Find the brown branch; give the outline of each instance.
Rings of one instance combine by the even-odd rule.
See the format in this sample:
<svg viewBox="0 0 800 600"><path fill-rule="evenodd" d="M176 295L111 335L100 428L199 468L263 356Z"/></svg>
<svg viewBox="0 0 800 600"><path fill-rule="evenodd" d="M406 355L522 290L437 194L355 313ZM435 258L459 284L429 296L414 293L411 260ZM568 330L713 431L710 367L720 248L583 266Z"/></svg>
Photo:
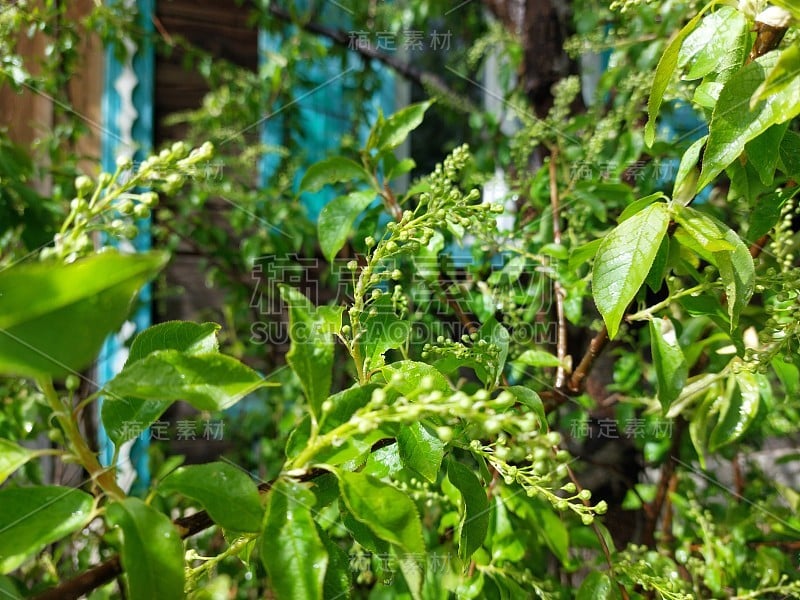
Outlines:
<svg viewBox="0 0 800 600"><path fill-rule="evenodd" d="M123 572L119 556L115 555L110 559L88 570L72 579L68 580L49 590L34 596L34 600L77 600L91 591L111 581Z"/></svg>
<svg viewBox="0 0 800 600"><path fill-rule="evenodd" d="M756 258L759 256L770 239L770 235L766 234L760 238L756 241L752 243L749 249L749 252L752 258Z"/></svg>
<svg viewBox="0 0 800 600"><path fill-rule="evenodd" d="M567 388L571 394L577 394L582 391L587 377L596 359L605 347L609 340L607 329L604 325L593 339L592 339L586 352L578 366L573 372L567 384Z"/></svg>
<svg viewBox="0 0 800 600"><path fill-rule="evenodd" d="M331 28L312 21L302 22L296 22L289 12L279 7L274 3L270 3L268 9L270 15L284 22L296 25L307 32L324 37L343 47L356 52L366 58L373 59L390 68L407 79L416 83L423 87L431 88L443 96L458 100L452 104L459 106L465 112L478 112L479 110L472 102L454 90L438 75L421 69L410 63L405 62L390 54L385 53L375 48L367 41L362 40L352 32Z"/></svg>

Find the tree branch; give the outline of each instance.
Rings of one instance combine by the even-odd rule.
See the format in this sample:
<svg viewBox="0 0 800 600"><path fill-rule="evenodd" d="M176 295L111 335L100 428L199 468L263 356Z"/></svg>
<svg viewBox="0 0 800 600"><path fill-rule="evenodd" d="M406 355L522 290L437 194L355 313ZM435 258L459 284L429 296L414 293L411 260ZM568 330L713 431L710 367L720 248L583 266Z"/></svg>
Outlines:
<svg viewBox="0 0 800 600"><path fill-rule="evenodd" d="M592 339L586 352L578 366L573 372L567 384L568 390L573 394L580 393L583 389L585 380L593 365L596 359L609 341L607 329L604 325L593 339Z"/></svg>
<svg viewBox="0 0 800 600"><path fill-rule="evenodd" d="M455 91L439 76L430 72L423 70L412 64L405 62L390 54L385 53L375 48L367 41L361 39L352 32L331 28L312 21L304 22L295 22L290 13L270 2L268 9L270 15L284 22L294 24L307 32L324 37L339 45L356 52L366 58L375 60L389 67L407 79L416 83L425 88L429 88L450 99L452 104L465 112L476 112L480 110L471 101Z"/></svg>

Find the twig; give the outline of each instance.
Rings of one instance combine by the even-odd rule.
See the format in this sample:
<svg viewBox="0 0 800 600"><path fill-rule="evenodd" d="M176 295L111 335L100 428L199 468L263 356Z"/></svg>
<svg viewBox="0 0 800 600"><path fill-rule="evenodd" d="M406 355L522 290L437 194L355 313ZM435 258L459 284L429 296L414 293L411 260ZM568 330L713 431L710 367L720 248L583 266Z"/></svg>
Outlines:
<svg viewBox="0 0 800 600"><path fill-rule="evenodd" d="M154 12L151 18L155 28L159 33L167 44L171 47L175 45L175 41L168 31L167 31L162 22Z"/></svg>
<svg viewBox="0 0 800 600"><path fill-rule="evenodd" d="M560 391L564 386L566 378L564 363L567 353L567 330L564 312L564 300L565 292L557 274L553 278L557 320L557 335L556 348L559 364L556 375L555 388ZM556 169L557 149L552 149L549 164L550 192L551 207L553 226L553 239L555 244L561 245L560 213Z"/></svg>
<svg viewBox="0 0 800 600"><path fill-rule="evenodd" d="M770 235L766 234L760 238L756 241L752 243L749 249L749 252L752 258L756 258L759 256L770 239Z"/></svg>

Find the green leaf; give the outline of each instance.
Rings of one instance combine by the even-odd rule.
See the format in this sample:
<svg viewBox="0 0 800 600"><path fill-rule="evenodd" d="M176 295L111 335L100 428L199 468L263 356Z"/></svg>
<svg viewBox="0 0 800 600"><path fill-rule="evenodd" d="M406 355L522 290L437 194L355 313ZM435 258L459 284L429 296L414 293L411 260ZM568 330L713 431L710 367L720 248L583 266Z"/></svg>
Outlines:
<svg viewBox="0 0 800 600"><path fill-rule="evenodd" d="M766 78L755 91L750 99L750 109L754 108L759 102L768 100L770 96L781 93L797 79L800 75L800 44L796 42L782 51L774 67L769 73Z"/></svg>
<svg viewBox="0 0 800 600"><path fill-rule="evenodd" d="M784 189L780 189L773 193L760 198L753 209L750 214L749 225L747 233L750 241L754 242L766 234L770 232L780 219L781 209L784 203L791 197L795 196L800 189L800 187L796 187L790 190Z"/></svg>
<svg viewBox="0 0 800 600"><path fill-rule="evenodd" d="M552 511L551 507L544 505L536 506L533 512L534 522L538 525L541 535L548 547L563 565L567 566L569 562L569 533L566 526L559 516Z"/></svg>
<svg viewBox="0 0 800 600"><path fill-rule="evenodd" d="M335 183L357 181L369 181L370 175L363 167L352 160L341 156L334 156L316 163L309 167L302 178L300 186L300 192L317 192L325 185Z"/></svg>
<svg viewBox="0 0 800 600"><path fill-rule="evenodd" d="M419 564L419 559L411 556L396 556L396 560L411 595L412 600L423 600L422 592L423 582L424 581L423 570L424 565Z"/></svg>
<svg viewBox="0 0 800 600"><path fill-rule="evenodd" d="M699 106L713 111L715 105L724 86L724 83L712 81L704 81L694 89L693 101Z"/></svg>
<svg viewBox="0 0 800 600"><path fill-rule="evenodd" d="M315 308L309 300L300 292L286 285L280 285L280 293L289 310L291 346L286 356L287 361L299 379L314 417L319 418L322 403L327 399L331 387L334 352L334 342L333 333L341 328L342 307L325 307Z"/></svg>
<svg viewBox="0 0 800 600"><path fill-rule="evenodd" d="M175 350L190 355L218 352L218 346L216 333L221 327L215 323L197 323L177 321L170 321L149 327L137 335L133 340L125 366L127 367L158 350ZM116 398L102 403L101 414L103 424L111 440L117 445L136 437L159 418L173 402L173 400L144 400L132 398Z"/></svg>
<svg viewBox="0 0 800 600"><path fill-rule="evenodd" d="M632 216L642 211L643 209L657 201L662 199L666 200L668 198L661 192L657 192L638 199L627 205L620 215L618 221L620 223L626 220Z"/></svg>
<svg viewBox="0 0 800 600"><path fill-rule="evenodd" d="M364 467L364 472L381 479L393 477L403 469L404 465L400 457L399 447L397 443L393 443L371 452Z"/></svg>
<svg viewBox="0 0 800 600"><path fill-rule="evenodd" d="M381 429L377 429L364 434L353 435L343 439L341 445L330 445L319 451L313 458L314 463L323 463L330 466L342 466L342 468L353 469L360 468L367 460L375 443L381 440L389 438L392 434Z"/></svg>
<svg viewBox="0 0 800 600"><path fill-rule="evenodd" d="M392 299L389 294L385 294L372 303L368 315L363 323L366 332L362 335L363 341L359 341L362 355L368 363L368 369L373 370L382 367L385 362L384 355L388 350L398 348L406 342L411 330L411 323L397 316Z"/></svg>
<svg viewBox="0 0 800 600"><path fill-rule="evenodd" d="M306 413L289 433L285 449L286 458L292 459L296 458L307 446L310 439L311 431L311 415Z"/></svg>
<svg viewBox="0 0 800 600"><path fill-rule="evenodd" d="M759 102L751 109L749 105L749 99L766 79L767 74L777 63L777 53L771 52L757 59L744 67L729 79L722 91L713 113L709 126L709 136L703 158L703 167L698 186L699 190L712 182L717 175L743 153L746 143L758 136L773 125L787 121L800 113L800 103L796 101L800 94L800 77L793 78L790 84L777 93L770 96L768 100Z"/></svg>
<svg viewBox="0 0 800 600"><path fill-rule="evenodd" d="M315 500L314 494L304 485L279 479L273 486L269 496L269 502L264 533L261 538L261 559L269 575L271 587L280 600L305 600L313 598L323 598L323 592L329 560L328 553L317 531L312 511Z"/></svg>
<svg viewBox="0 0 800 600"><path fill-rule="evenodd" d="M668 270L669 265L670 245L670 236L666 235L662 240L655 258L645 281L649 288L654 292L658 292L662 286L663 282Z"/></svg>
<svg viewBox="0 0 800 600"><path fill-rule="evenodd" d="M736 327L740 313L749 302L755 287L755 266L748 248L737 234L720 221L711 216L688 207L682 207L674 217L703 249L711 252L710 261L717 266L727 294L728 312L731 322L731 330Z"/></svg>
<svg viewBox="0 0 800 600"><path fill-rule="evenodd" d="M788 121L770 127L764 132L746 144L746 154L748 162L755 170L764 186L772 186L776 169L778 165L781 143L789 125Z"/></svg>
<svg viewBox="0 0 800 600"><path fill-rule="evenodd" d="M380 129L377 139L377 149L382 152L393 149L401 145L406 139L410 133L422 123L426 110L432 105L433 101L427 101L410 105L402 109L391 116L387 119Z"/></svg>
<svg viewBox="0 0 800 600"><path fill-rule="evenodd" d="M676 212L675 219L684 229L700 246L704 250L710 253L734 250L735 246L726 240L725 231L719 227L718 222L708 215L688 207L685 207Z"/></svg>
<svg viewBox="0 0 800 600"><path fill-rule="evenodd" d="M6 600L24 600L25 596L24 597L20 591L20 587L15 580L10 577L0 575L0 597L2 597Z"/></svg>
<svg viewBox="0 0 800 600"><path fill-rule="evenodd" d="M491 344L495 345L499 350L497 358L488 369L485 362L476 362L475 367L475 372L478 378L486 385L491 388L498 384L504 368L508 353L510 339L510 335L507 329L492 316L481 327L478 332L479 338L484 340Z"/></svg>
<svg viewBox="0 0 800 600"><path fill-rule="evenodd" d="M488 530L490 517L489 502L484 488L472 470L461 463L451 458L447 464L447 476L449 480L460 492L464 503L463 512L459 526L459 556L466 562L483 543Z"/></svg>
<svg viewBox="0 0 800 600"><path fill-rule="evenodd" d="M796 179L800 177L800 135L790 130L785 135L781 143L779 150L780 167L783 172Z"/></svg>
<svg viewBox="0 0 800 600"><path fill-rule="evenodd" d="M172 349L191 355L218 352L218 343L216 335L220 329L220 325L210 322L200 324L192 322L180 321L169 321L149 327L137 335L131 344L126 366L131 364L158 350Z"/></svg>
<svg viewBox="0 0 800 600"><path fill-rule="evenodd" d="M342 515L342 522L357 543L373 554L386 555L391 547L388 542L376 536L368 526L354 518L352 514L348 511L346 505L341 505L345 502L340 503L340 508Z"/></svg>
<svg viewBox="0 0 800 600"><path fill-rule="evenodd" d="M516 562L521 560L526 553L525 546L509 515L509 511L512 504L515 512L521 512L532 505L520 499L515 502L516 496L509 494L510 498L502 498L495 494L489 503L493 505L490 511L490 537L492 548L492 560ZM517 490L511 493L516 495L521 493ZM502 493L510 488L501 488ZM505 508L508 502L509 509Z"/></svg>
<svg viewBox="0 0 800 600"><path fill-rule="evenodd" d="M693 18L672 38L660 59L657 65L648 101L648 121L645 127L644 139L647 146L651 147L655 139L656 120L662 103L664 94L678 65L679 55L683 42L699 23L704 13L717 2L712 1L708 4Z"/></svg>
<svg viewBox="0 0 800 600"><path fill-rule="evenodd" d="M8 488L0 490L0 569L0 573L5 574L17 568L30 556L36 553L46 546L84 527L92 518L93 500L90 495L76 489L57 486L38 486L34 487Z"/></svg>
<svg viewBox="0 0 800 600"><path fill-rule="evenodd" d="M606 574L598 571L593 571L583 581L577 593L576 600L616 600L620 597L618 588Z"/></svg>
<svg viewBox="0 0 800 600"><path fill-rule="evenodd" d="M104 427L110 439L117 445L141 435L151 425L173 404L174 400L143 400L135 398L105 398L101 410L101 419Z"/></svg>
<svg viewBox="0 0 800 600"><path fill-rule="evenodd" d="M649 322L653 363L657 379L657 394L664 412L668 410L672 403L677 399L685 385L688 375L688 367L682 350L678 342L674 326L669 318L665 317L659 320L654 319Z"/></svg>
<svg viewBox="0 0 800 600"><path fill-rule="evenodd" d="M683 155L680 162L673 189L673 197L678 204L686 205L692 201L696 194L696 186L699 175L697 167L701 152L707 140L707 136L703 136L690 145Z"/></svg>
<svg viewBox="0 0 800 600"><path fill-rule="evenodd" d="M405 466L415 471L432 483L436 482L444 454L444 444L436 435L432 433L421 422L402 427L397 437L400 458Z"/></svg>
<svg viewBox="0 0 800 600"><path fill-rule="evenodd" d="M332 405L331 409L323 414L320 420L320 433L327 433L342 424L348 421L357 410L363 407L370 401L373 391L379 387L373 384L364 385L364 386L357 384L352 387L330 396L328 399Z"/></svg>
<svg viewBox="0 0 800 600"><path fill-rule="evenodd" d="M711 409L717 399L717 393L720 386L716 385L710 389L701 403L693 410L689 427L690 438L698 456L698 460L702 469L706 470L706 462L705 458L707 447L707 442L709 427L709 423L711 419ZM670 415L671 418L676 415Z"/></svg>
<svg viewBox="0 0 800 600"><path fill-rule="evenodd" d="M431 384L430 389L440 391L444 393L451 391L450 383L444 375L434 366L416 361L407 360L393 363L380 368L385 380L390 383L392 388L404 396L421 388L423 378Z"/></svg>
<svg viewBox="0 0 800 600"><path fill-rule="evenodd" d="M596 256L593 271L593 294L595 302L607 326L610 338L614 338L626 309L644 282L658 252L661 241L666 233L670 218L666 205L658 203L649 206L620 224L604 238Z"/></svg>
<svg viewBox="0 0 800 600"><path fill-rule="evenodd" d="M319 217L318 226L318 234L321 250L328 261L332 262L339 251L344 245L356 219L376 198L375 190L363 190L354 192L335 198L323 207Z"/></svg>
<svg viewBox="0 0 800 600"><path fill-rule="evenodd" d="M323 598L333 600L346 600L351 598L351 591L352 587L350 559L343 549L327 535L325 531L315 522L316 530L328 556L328 561L323 588Z"/></svg>
<svg viewBox="0 0 800 600"><path fill-rule="evenodd" d="M269 385L258 373L232 357L215 353L188 355L176 350L158 350L126 367L105 386L106 402L118 401L122 398L165 401L183 400L202 410L221 410L231 406L256 389Z"/></svg>
<svg viewBox="0 0 800 600"><path fill-rule="evenodd" d="M42 453L24 447L5 439L0 438L0 485L18 469L30 460L40 455Z"/></svg>
<svg viewBox="0 0 800 600"><path fill-rule="evenodd" d="M365 525L378 538L397 546L406 553L415 554L422 554L425 550L420 519L415 505L407 495L393 486L363 473L355 472L337 471L342 497L348 510L357 521Z"/></svg>
<svg viewBox="0 0 800 600"><path fill-rule="evenodd" d="M741 371L735 375L736 386L724 406L719 420L712 431L709 440L709 448L712 452L739 439L748 429L754 420L758 412L760 400L760 393L757 379L753 373L748 371Z"/></svg>
<svg viewBox="0 0 800 600"><path fill-rule="evenodd" d="M741 198L745 199L748 205L752 205L759 196L770 190L762 183L758 173L752 164L748 161L743 163L741 158L732 162L725 170L730 180L730 183L727 197L729 201L735 201ZM747 146L745 151L749 151L749 146Z"/></svg>
<svg viewBox="0 0 800 600"><path fill-rule="evenodd" d="M416 162L411 158L404 158L391 167L386 176L386 179L390 181L393 179L411 171L416 167Z"/></svg>
<svg viewBox="0 0 800 600"><path fill-rule="evenodd" d="M683 45L681 54L691 54L691 66L684 79L691 80L700 79L712 73L716 73L716 81L724 81L730 73L741 67L745 60L749 35L748 21L741 12L731 6L722 6L719 10L706 17L697 29L690 34Z"/></svg>
<svg viewBox="0 0 800 600"><path fill-rule="evenodd" d="M733 232L739 244L733 252L719 252L714 254L717 266L726 290L729 317L731 322L731 332L738 323L739 316L748 303L753 293L755 285L755 268L753 260L747 248Z"/></svg>
<svg viewBox="0 0 800 600"><path fill-rule="evenodd" d="M517 402L521 404L534 413L540 421L540 428L545 429L547 421L542 400L536 392L524 386L508 386L507 390L513 394Z"/></svg>
<svg viewBox="0 0 800 600"><path fill-rule="evenodd" d="M165 265L168 257L165 253L124 255L114 252L104 252L69 264L39 263L16 265L0 272L0 374L37 377L43 375L59 377L84 369L95 359L106 336L119 328L127 317L137 291Z"/></svg>
<svg viewBox="0 0 800 600"><path fill-rule="evenodd" d="M121 562L125 572L129 598L135 599L154 598L166 600L184 598L184 550L182 541L176 529L168 517L136 498L127 498L108 505L106 514L109 524L118 526L122 532Z"/></svg>
<svg viewBox="0 0 800 600"><path fill-rule="evenodd" d="M514 362L533 367L557 367L562 366L562 364L558 357L548 352L540 350L530 349L523 352Z"/></svg>
<svg viewBox="0 0 800 600"><path fill-rule="evenodd" d="M595 256L602 242L602 239L596 239L570 250L570 255L568 263L568 270L576 270L593 259Z"/></svg>
<svg viewBox="0 0 800 600"><path fill-rule="evenodd" d="M201 504L215 522L223 528L234 531L258 532L261 528L263 513L258 488L250 476L232 465L222 462L212 462L208 464L184 466L175 470L161 482L158 489L163 493L177 492Z"/></svg>

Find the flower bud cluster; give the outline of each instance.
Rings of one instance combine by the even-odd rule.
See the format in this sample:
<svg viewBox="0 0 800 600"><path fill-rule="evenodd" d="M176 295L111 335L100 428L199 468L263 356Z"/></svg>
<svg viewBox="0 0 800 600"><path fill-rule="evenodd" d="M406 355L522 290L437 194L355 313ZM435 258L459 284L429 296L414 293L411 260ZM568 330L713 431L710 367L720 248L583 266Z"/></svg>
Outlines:
<svg viewBox="0 0 800 600"><path fill-rule="evenodd" d="M495 378L497 367L499 363L500 348L495 344L479 338L477 333L462 336L461 342L439 336L434 344L424 344L421 357L426 360L437 360L443 358L452 358L460 362L474 363L484 368L490 373L493 382Z"/></svg>
<svg viewBox="0 0 800 600"><path fill-rule="evenodd" d="M608 509L607 503L602 500L593 506L589 504L592 495L590 490L584 489L579 491L573 482L561 483L569 476L568 465L573 459L567 451L556 449L562 438L558 432L540 433L534 437L522 435L513 436L513 443L507 434L501 433L494 442L486 444L476 438L471 441L470 448L472 452L486 459L501 476L506 485L520 485L529 497L539 497L547 501L557 510L562 512L570 510L578 516L584 525L591 525L596 515L603 515Z"/></svg>
<svg viewBox="0 0 800 600"><path fill-rule="evenodd" d="M790 267L778 271L774 268L769 268L760 283L760 290L768 289L776 292L764 300L764 308L767 318L763 323L763 327L758 334L758 348L747 348L745 358L750 367L760 373L766 373L769 369L771 361L778 355L782 355L784 361L788 363L794 362L800 353L800 267Z"/></svg>
<svg viewBox="0 0 800 600"><path fill-rule="evenodd" d="M120 157L116 162L117 169L114 174L101 173L95 182L84 174L76 177L74 184L76 196L70 202L69 211L60 231L54 236L54 245L43 249L39 255L42 260L53 258L70 262L93 251L94 245L92 238L93 232L101 232L115 239L132 239L138 235L136 221L149 218L152 210L159 204L159 194L153 191L135 192L135 188L144 185L155 187L168 194L175 193L199 162L209 160L213 154L213 146L207 142L199 148L192 150L184 142L177 142L169 148L147 158L139 166L135 173L130 173L134 162L128 157Z"/></svg>
<svg viewBox="0 0 800 600"><path fill-rule="evenodd" d="M469 227L471 233L495 227L495 220L485 218L488 213L502 211L502 207L476 203L480 198L480 191L473 190L466 194L461 191L456 182L470 157L467 145L458 148L440 164L429 177L430 190L421 195L417 209L404 211L397 220L387 224L388 235L379 240L369 235L365 240L365 244L370 251L366 264L361 270L354 292L354 302L349 311L351 330L350 346L352 355L355 351L355 340L361 332L360 320L366 311L368 303L380 297L385 292L374 289L384 282L400 280L402 272L394 266L399 258L415 254L431 243L437 231L447 226L465 228ZM396 306L407 304L400 301L401 290L394 288L392 298ZM357 270L358 265L354 263L351 270Z"/></svg>

